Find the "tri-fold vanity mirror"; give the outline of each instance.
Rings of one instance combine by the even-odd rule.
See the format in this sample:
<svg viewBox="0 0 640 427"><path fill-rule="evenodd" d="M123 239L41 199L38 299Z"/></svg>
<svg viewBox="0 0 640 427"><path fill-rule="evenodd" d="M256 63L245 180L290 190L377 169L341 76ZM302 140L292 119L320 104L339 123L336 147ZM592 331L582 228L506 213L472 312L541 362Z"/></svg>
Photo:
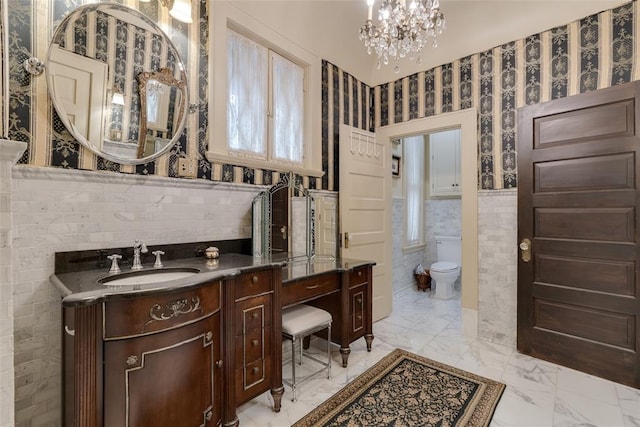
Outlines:
<svg viewBox="0 0 640 427"><path fill-rule="evenodd" d="M122 5L110 3L97 3L78 7L59 24L52 39L45 68L50 96L60 119L74 138L97 155L115 162L125 164L139 164L148 162L167 152L183 133L188 109L187 79L184 66L172 42L156 24L140 12Z"/></svg>
<svg viewBox="0 0 640 427"><path fill-rule="evenodd" d="M255 256L286 261L307 260L315 255L315 210L314 199L292 172L281 176L278 183L257 195L253 201L253 251Z"/></svg>

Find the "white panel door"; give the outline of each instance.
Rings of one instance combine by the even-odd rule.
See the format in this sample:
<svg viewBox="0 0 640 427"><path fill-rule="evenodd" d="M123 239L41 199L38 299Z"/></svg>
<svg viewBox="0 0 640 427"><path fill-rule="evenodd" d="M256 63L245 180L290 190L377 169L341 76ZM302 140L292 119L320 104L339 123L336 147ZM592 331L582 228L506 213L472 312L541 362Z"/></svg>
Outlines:
<svg viewBox="0 0 640 427"><path fill-rule="evenodd" d="M98 149L102 147L105 104L107 98L106 93L107 64L93 59L64 50L54 46L47 65L56 99L62 103L62 107L67 114L68 125L72 126L78 134L82 135Z"/></svg>
<svg viewBox="0 0 640 427"><path fill-rule="evenodd" d="M339 195L340 228L342 241L341 257L376 261L373 271L373 321L386 317L392 312L392 258L391 213L387 208L391 203L391 173L390 169L391 155L387 147L375 140L375 134L345 125L341 125L340 132Z"/></svg>

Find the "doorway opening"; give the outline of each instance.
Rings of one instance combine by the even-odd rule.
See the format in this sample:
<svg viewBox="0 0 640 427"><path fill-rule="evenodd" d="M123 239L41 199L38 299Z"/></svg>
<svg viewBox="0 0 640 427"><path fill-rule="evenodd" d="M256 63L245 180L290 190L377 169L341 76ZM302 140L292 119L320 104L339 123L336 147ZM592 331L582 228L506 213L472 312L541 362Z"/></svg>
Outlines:
<svg viewBox="0 0 640 427"><path fill-rule="evenodd" d="M409 121L382 127L376 130L376 134L380 141L386 144L414 135L432 134L441 131L453 129L460 129L460 166L461 210L462 263L464 267L461 272L461 298L463 325L463 333L468 336L477 336L478 314L478 262L477 251L478 247L477 180L478 173L477 142L477 111L473 108ZM394 201L390 201L386 211L391 215ZM396 276L395 270L392 277Z"/></svg>

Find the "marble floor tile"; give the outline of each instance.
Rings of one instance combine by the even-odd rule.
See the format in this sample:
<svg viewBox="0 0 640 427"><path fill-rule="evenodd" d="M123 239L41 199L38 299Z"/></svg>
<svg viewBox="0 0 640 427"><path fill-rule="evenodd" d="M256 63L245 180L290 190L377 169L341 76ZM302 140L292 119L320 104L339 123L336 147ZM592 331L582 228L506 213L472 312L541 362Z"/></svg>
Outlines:
<svg viewBox="0 0 640 427"><path fill-rule="evenodd" d="M548 362L518 353L515 348L463 336L460 297L449 300L435 300L430 293L411 289L394 294L394 310L391 315L373 325L374 339L371 353L367 352L364 338L352 343L348 368L342 368L339 350L336 346L332 351L332 379L321 373L298 387L298 402L291 402L291 389L286 385L281 413L272 412L272 398L268 392L237 408L241 427L288 427L334 394L394 349L402 348L435 360L505 383L507 387L497 407L491 423L491 427L543 427L586 426L609 427L640 427L640 391ZM325 348L322 340L312 340L312 349L320 358ZM286 365L284 375L291 374ZM285 356L290 348L285 348Z"/></svg>

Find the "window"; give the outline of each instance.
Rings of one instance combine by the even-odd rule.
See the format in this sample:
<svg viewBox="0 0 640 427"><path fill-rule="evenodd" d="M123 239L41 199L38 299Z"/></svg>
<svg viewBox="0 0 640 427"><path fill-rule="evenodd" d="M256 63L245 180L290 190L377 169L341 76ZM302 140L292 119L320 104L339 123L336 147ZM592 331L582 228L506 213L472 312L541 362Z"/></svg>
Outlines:
<svg viewBox="0 0 640 427"><path fill-rule="evenodd" d="M214 174L221 174L220 164L282 172L291 172L314 178L323 176L322 159L322 124L321 119L322 59L304 48L298 43L260 22L230 2L211 2L213 23L210 46L209 87L200 90L209 90L208 112L210 121L207 131L207 159L214 164ZM260 57L261 68L244 65L239 56L250 54ZM243 102L256 102L261 98L260 119L249 112ZM229 53L238 45L241 53ZM235 92L232 99L228 93L233 86ZM254 79L259 79L261 83L247 83ZM256 178L259 183L261 174L257 172ZM230 102L236 104L231 109Z"/></svg>
<svg viewBox="0 0 640 427"><path fill-rule="evenodd" d="M414 136L403 139L405 188L405 212L406 218L405 241L405 247L409 248L424 245L424 191L425 169L425 145L423 136Z"/></svg>
<svg viewBox="0 0 640 427"><path fill-rule="evenodd" d="M269 49L230 29L227 32L227 69L228 93L227 108L227 139L229 154L288 165L303 166L304 142L304 68Z"/></svg>

